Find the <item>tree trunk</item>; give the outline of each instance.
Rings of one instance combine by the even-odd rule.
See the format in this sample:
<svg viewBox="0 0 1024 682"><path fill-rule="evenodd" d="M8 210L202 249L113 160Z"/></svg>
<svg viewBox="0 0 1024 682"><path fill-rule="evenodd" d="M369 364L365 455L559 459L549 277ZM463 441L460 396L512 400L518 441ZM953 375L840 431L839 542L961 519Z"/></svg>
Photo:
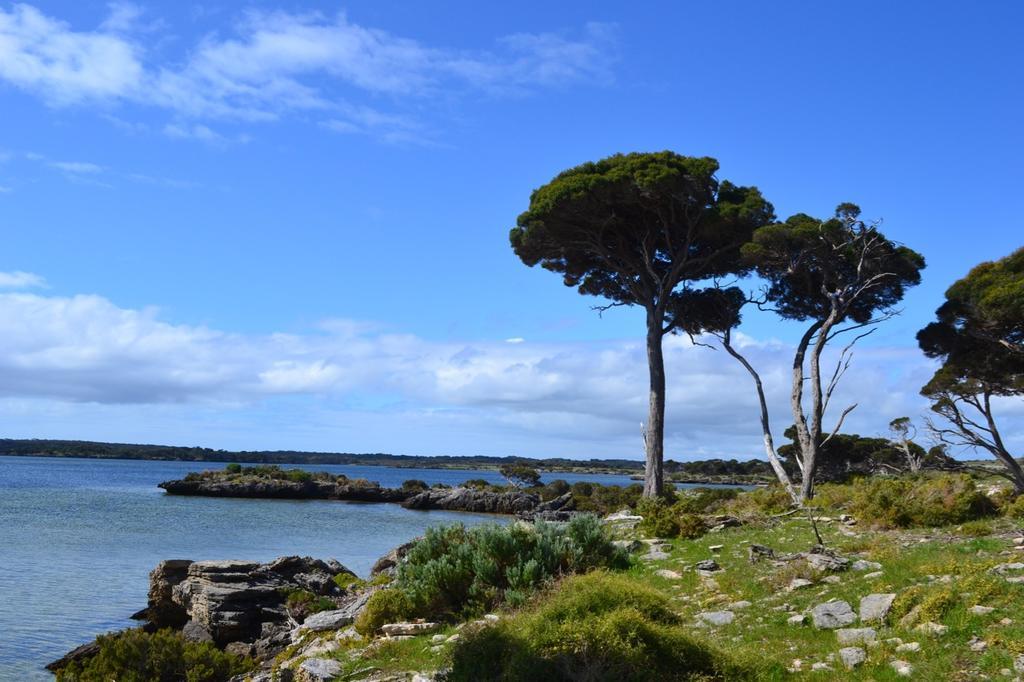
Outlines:
<svg viewBox="0 0 1024 682"><path fill-rule="evenodd" d="M648 422L645 433L645 448L646 462L643 497L652 498L661 494L663 479L663 459L665 396L665 374L662 342L663 332L661 325L661 318L655 310L648 310L648 328L646 340L650 382L649 407Z"/></svg>
<svg viewBox="0 0 1024 682"><path fill-rule="evenodd" d="M760 416L765 452L778 480L783 486L795 504L799 505L801 501L800 496L782 465L775 449L771 429L768 409L762 381L758 373L744 356L734 349L731 344L730 332L726 331L722 339L722 345L748 372L753 379L760 404Z"/></svg>
<svg viewBox="0 0 1024 682"><path fill-rule="evenodd" d="M795 353L792 368L791 409L797 433L797 441L800 451L797 461L801 471L801 502L809 499L813 493L813 478L816 461L818 443L811 437L802 403L804 388L804 363L807 349L813 336L821 327L822 323L819 321L812 324L805 332L799 343Z"/></svg>
<svg viewBox="0 0 1024 682"><path fill-rule="evenodd" d="M1019 463L1009 452L1005 446L995 420L993 412L989 392L984 392L983 397L984 414L991 433L993 443L995 447L993 453L1009 472L1012 481L1018 494L1024 493L1024 470Z"/></svg>

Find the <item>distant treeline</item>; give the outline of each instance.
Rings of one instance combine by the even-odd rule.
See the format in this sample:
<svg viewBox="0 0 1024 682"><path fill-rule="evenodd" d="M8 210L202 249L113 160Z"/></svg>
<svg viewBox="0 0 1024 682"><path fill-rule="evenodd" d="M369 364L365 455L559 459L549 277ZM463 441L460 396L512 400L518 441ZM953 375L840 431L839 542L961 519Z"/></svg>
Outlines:
<svg viewBox="0 0 1024 682"><path fill-rule="evenodd" d="M372 465L405 468L451 468L466 469L495 468L504 464L524 463L539 469L602 471L636 473L644 469L641 461L623 459L600 459L578 460L563 458L543 458L476 456L420 456L379 453L338 453L279 450L275 451L231 451L207 448L141 444L124 444L69 440L28 439L0 439L0 454L19 456L72 457L110 459L234 462L278 464L329 464ZM723 476L771 474L768 463L757 460L743 461L714 459L704 461L680 463L669 460L666 464L666 471L688 476Z"/></svg>

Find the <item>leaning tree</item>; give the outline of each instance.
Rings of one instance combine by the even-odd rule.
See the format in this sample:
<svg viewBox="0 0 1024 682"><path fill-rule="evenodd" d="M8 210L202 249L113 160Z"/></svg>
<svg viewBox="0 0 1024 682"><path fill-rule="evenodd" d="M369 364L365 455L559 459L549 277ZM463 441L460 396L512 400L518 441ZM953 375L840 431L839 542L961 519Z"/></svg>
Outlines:
<svg viewBox="0 0 1024 682"><path fill-rule="evenodd" d="M645 312L647 356L650 376L649 413L644 435L646 461L644 496L660 495L662 484L665 396L663 337L673 329L668 313L672 299L681 290L697 287L704 281L742 271L740 247L749 240L753 231L774 219L772 207L754 187L741 187L715 177L719 167L715 159L688 157L666 152L621 154L569 169L532 193L528 210L520 215L510 235L512 247L522 261L562 274L564 284L609 301L598 310L621 305L642 307ZM700 320L687 320L691 328L700 327Z"/></svg>
<svg viewBox="0 0 1024 682"><path fill-rule="evenodd" d="M941 419L928 425L943 444L986 450L1001 463L1018 493L1024 493L1024 471L1019 460L1011 454L997 424L993 408L994 399L1024 396L1024 247L1003 259L978 265L947 290L945 302L937 310L937 320L920 331L917 336L920 347L930 357L942 359L943 364L920 392L932 400L932 409Z"/></svg>
<svg viewBox="0 0 1024 682"><path fill-rule="evenodd" d="M765 451L780 481L797 505L812 497L820 452L838 433L846 417L857 405L844 407L830 432L825 431L824 420L831 398L850 363L853 343L873 330L873 326L896 314L895 305L901 300L907 288L918 284L925 259L919 254L886 238L875 225L862 222L858 206L841 203L832 219L822 221L801 213L755 230L752 240L742 248L743 259L767 285L758 297L746 295L735 286L680 296L677 303L684 312L691 310L718 311L716 319L705 327L719 338L723 346L752 376L759 401ZM790 404L798 452L795 459L799 485L795 484L781 462L773 442L767 402L759 373L732 341L731 332L739 325L741 308L751 301L785 319L807 324L795 350L792 365ZM849 332L858 332L840 352L837 364L827 377L822 374L822 354L836 337Z"/></svg>

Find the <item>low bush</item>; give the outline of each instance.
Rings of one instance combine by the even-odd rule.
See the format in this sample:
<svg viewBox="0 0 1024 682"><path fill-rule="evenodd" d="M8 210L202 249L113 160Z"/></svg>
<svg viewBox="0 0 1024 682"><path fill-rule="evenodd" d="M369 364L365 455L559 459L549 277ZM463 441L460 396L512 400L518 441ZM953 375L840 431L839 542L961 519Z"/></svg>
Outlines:
<svg viewBox="0 0 1024 682"><path fill-rule="evenodd" d="M427 490L429 487L424 480L410 479L403 482L401 488L403 491L412 492L421 492Z"/></svg>
<svg viewBox="0 0 1024 682"><path fill-rule="evenodd" d="M1003 514L1009 517L1019 519L1024 519L1024 495L1019 495L1011 501L1006 502L1003 506L1001 510Z"/></svg>
<svg viewBox="0 0 1024 682"><path fill-rule="evenodd" d="M307 590L297 589L288 592L285 605L290 615L295 619L300 621L309 615L323 611L335 609L338 606L329 598L315 595Z"/></svg>
<svg viewBox="0 0 1024 682"><path fill-rule="evenodd" d="M737 497L741 492L735 488L696 488L679 493L676 505L677 512L685 514L708 514L720 511L724 503Z"/></svg>
<svg viewBox="0 0 1024 682"><path fill-rule="evenodd" d="M452 682L531 682L536 680L569 681L578 680L628 682L656 679L669 680L742 680L746 675L721 654L694 641L670 607L666 597L652 589L620 576L599 571L586 575L567 578L528 611L505 619L493 626L466 631L452 651L451 669L446 679Z"/></svg>
<svg viewBox="0 0 1024 682"><path fill-rule="evenodd" d="M959 474L932 477L904 478L897 479L876 477L857 481L853 487L850 510L859 519L875 527L889 528L959 524L991 516L996 512L995 504L976 487L969 475Z"/></svg>
<svg viewBox="0 0 1024 682"><path fill-rule="evenodd" d="M516 523L508 526L484 525L468 529L460 525L428 529L423 539L411 547L399 569L394 585L408 601L405 617L451 618L475 615L492 609L502 603L521 604L535 590L556 577L601 568L626 568L629 564L627 554L610 543L596 517L584 515L575 517L563 527L539 522L534 524Z"/></svg>
<svg viewBox="0 0 1024 682"><path fill-rule="evenodd" d="M740 516L763 516L783 513L793 507L793 502L789 495L781 485L774 484L764 487L760 487L744 492L729 500L724 500L721 505L722 511Z"/></svg>
<svg viewBox="0 0 1024 682"><path fill-rule="evenodd" d="M412 605L401 589L387 588L375 592L368 600L365 608L357 618L354 624L357 631L365 636L373 636L384 624L405 621L412 612Z"/></svg>
<svg viewBox="0 0 1024 682"><path fill-rule="evenodd" d="M84 661L73 663L55 674L58 682L154 682L222 682L253 669L255 665L251 659L238 657L219 650L211 643L197 643L188 641L178 632L163 629L149 635L138 628L98 637L99 650L96 655Z"/></svg>
<svg viewBox="0 0 1024 682"><path fill-rule="evenodd" d="M653 498L645 498L638 501L635 511L644 518L639 525L638 530L648 538L673 538L679 535L680 530L677 511L663 499Z"/></svg>
<svg viewBox="0 0 1024 682"><path fill-rule="evenodd" d="M225 466L225 471L230 474L237 474L242 472L242 465L236 462L234 463L230 463Z"/></svg>
<svg viewBox="0 0 1024 682"><path fill-rule="evenodd" d="M678 532L678 537L686 539L696 539L701 537L709 531L707 524L702 516L690 513L683 513L677 518Z"/></svg>

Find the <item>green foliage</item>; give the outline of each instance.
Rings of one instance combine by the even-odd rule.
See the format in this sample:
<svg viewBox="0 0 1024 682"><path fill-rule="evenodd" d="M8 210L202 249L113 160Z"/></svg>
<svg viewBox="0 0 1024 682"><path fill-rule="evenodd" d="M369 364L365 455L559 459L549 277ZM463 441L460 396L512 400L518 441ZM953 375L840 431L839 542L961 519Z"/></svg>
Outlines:
<svg viewBox="0 0 1024 682"><path fill-rule="evenodd" d="M290 614L298 619L302 619L309 615L319 612L335 609L338 606L333 601L326 597L316 595L306 590L300 589L296 589L287 591L285 604Z"/></svg>
<svg viewBox="0 0 1024 682"><path fill-rule="evenodd" d="M937 320L920 331L917 337L920 347L930 357L943 359L943 365L921 393L934 397L948 391L964 395L983 387L997 394L1024 395L1024 247L1003 259L978 265L946 291L946 300L936 311Z"/></svg>
<svg viewBox="0 0 1024 682"><path fill-rule="evenodd" d="M395 586L407 597L411 607L410 615L420 615L434 618L476 614L489 610L502 603L520 604L535 590L559 575L583 572L601 567L625 568L629 559L606 538L598 520L590 515L577 516L563 527L538 522L534 524L517 523L509 526L483 525L468 529L460 525L428 529L424 537L410 549L400 567Z"/></svg>
<svg viewBox="0 0 1024 682"><path fill-rule="evenodd" d="M539 488L535 491L540 497L542 501L549 501L558 497L572 490L571 486L563 479L556 479Z"/></svg>
<svg viewBox="0 0 1024 682"><path fill-rule="evenodd" d="M783 513L792 508L792 499L781 485L773 484L741 493L731 500L726 500L722 506L723 511L743 516L763 516Z"/></svg>
<svg viewBox="0 0 1024 682"><path fill-rule="evenodd" d="M75 662L57 673L58 682L166 682L222 682L253 669L253 660L230 655L219 650L211 643L197 643L186 641L179 632L164 629L149 635L138 628L99 637L99 652L93 657L81 662Z"/></svg>
<svg viewBox="0 0 1024 682"><path fill-rule="evenodd" d="M685 491L679 494L675 507L680 514L689 514L712 513L720 510L725 502L736 498L741 492L735 488L698 488Z"/></svg>
<svg viewBox="0 0 1024 682"><path fill-rule="evenodd" d="M671 608L665 595L626 578L602 572L567 578L530 611L505 619L496 625L466 632L452 652L451 682L531 682L535 680L570 681L578 680L628 682L656 679L688 680L741 679L745 676L721 655L694 641Z"/></svg>
<svg viewBox="0 0 1024 682"><path fill-rule="evenodd" d="M657 498L651 499L646 498L639 500L635 511L644 518L638 526L638 530L648 538L670 538L677 537L680 530L677 513L665 500Z"/></svg>
<svg viewBox="0 0 1024 682"><path fill-rule="evenodd" d="M591 512L603 516L607 515L625 508L635 508L642 496L644 486L637 484L626 486L607 485L585 482L577 482L570 487L577 510ZM672 501L676 499L675 487L671 482L665 482L662 493L662 499Z"/></svg>
<svg viewBox="0 0 1024 682"><path fill-rule="evenodd" d="M859 480L854 484L850 507L852 514L865 523L884 528L920 526L937 526L963 523L993 515L996 511L993 502L979 490L969 475L941 475L928 478L874 478Z"/></svg>
<svg viewBox="0 0 1024 682"><path fill-rule="evenodd" d="M890 309L902 299L906 289L919 283L924 260L920 254L887 238L874 227L859 219L860 209L852 204L840 204L833 217L824 221L805 214L798 214L759 229L742 249L743 256L769 284L765 294L780 318L794 320L826 320L838 304L839 321L868 322L877 312ZM870 279L873 286L858 288ZM845 292L838 298L833 292Z"/></svg>
<svg viewBox="0 0 1024 682"><path fill-rule="evenodd" d="M421 492L428 489L430 487L424 481L417 479L410 479L403 482L401 487L403 491L412 492Z"/></svg>
<svg viewBox="0 0 1024 682"><path fill-rule="evenodd" d="M700 515L689 513L683 513L678 516L677 521L678 531L677 536L686 539L696 539L701 537L707 532L708 527L704 519Z"/></svg>
<svg viewBox="0 0 1024 682"><path fill-rule="evenodd" d="M238 463L234 462L226 465L225 469L227 473L232 474L236 474L241 473L242 469L242 465Z"/></svg>
<svg viewBox="0 0 1024 682"><path fill-rule="evenodd" d="M374 592L368 600L365 608L357 618L354 624L357 631L365 636L372 636L385 624L404 621L412 616L413 608L411 603L402 590L391 588L386 588Z"/></svg>
<svg viewBox="0 0 1024 682"><path fill-rule="evenodd" d="M541 477L537 470L526 464L518 463L514 464L504 464L499 467L499 473L515 487L533 487L539 485Z"/></svg>
<svg viewBox="0 0 1024 682"><path fill-rule="evenodd" d="M1019 495L1003 506L1001 511L1005 515L1012 518L1020 519L1024 519L1024 495Z"/></svg>
<svg viewBox="0 0 1024 682"><path fill-rule="evenodd" d="M302 483L310 481L313 479L312 473L304 470L297 469L293 469L288 471L286 475L288 480L293 482Z"/></svg>

